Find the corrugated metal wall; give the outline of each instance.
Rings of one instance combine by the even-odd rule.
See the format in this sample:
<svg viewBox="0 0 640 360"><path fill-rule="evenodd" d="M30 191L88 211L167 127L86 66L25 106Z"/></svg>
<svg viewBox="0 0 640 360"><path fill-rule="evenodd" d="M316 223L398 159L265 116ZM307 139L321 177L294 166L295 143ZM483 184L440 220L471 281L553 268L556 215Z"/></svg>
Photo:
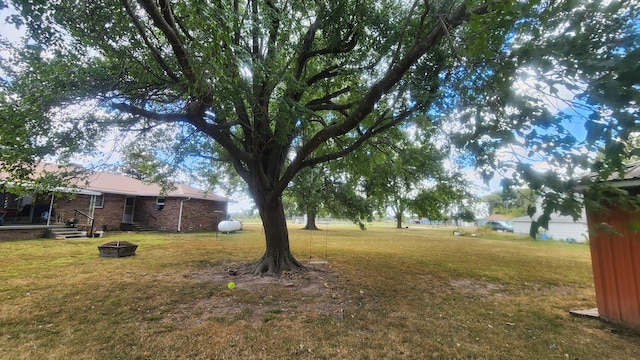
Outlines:
<svg viewBox="0 0 640 360"><path fill-rule="evenodd" d="M630 213L620 209L612 208L606 213L587 213L590 232L590 245L597 303L598 311L601 317L611 321L621 323L634 328L640 329L640 231L633 231L632 223L640 220L640 212ZM615 231L607 230L603 223L614 227Z"/></svg>

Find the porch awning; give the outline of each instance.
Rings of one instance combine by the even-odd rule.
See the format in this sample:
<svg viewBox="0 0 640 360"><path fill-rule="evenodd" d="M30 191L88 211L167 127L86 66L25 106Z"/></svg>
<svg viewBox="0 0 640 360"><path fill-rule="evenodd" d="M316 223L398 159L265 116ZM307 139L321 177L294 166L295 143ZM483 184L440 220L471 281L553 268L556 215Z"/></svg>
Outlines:
<svg viewBox="0 0 640 360"><path fill-rule="evenodd" d="M28 186L27 184L26 188L32 191L56 192L61 193L70 193L84 195L90 195L99 196L103 194L102 192L78 188L68 187L64 187L46 188L44 189L39 187L33 186ZM15 185L15 182L7 182L3 183L12 186L10 185Z"/></svg>
<svg viewBox="0 0 640 360"><path fill-rule="evenodd" d="M77 188L60 187L56 187L56 188L49 190L53 192L71 193L83 195L90 195L99 196L103 194L100 192L89 190Z"/></svg>

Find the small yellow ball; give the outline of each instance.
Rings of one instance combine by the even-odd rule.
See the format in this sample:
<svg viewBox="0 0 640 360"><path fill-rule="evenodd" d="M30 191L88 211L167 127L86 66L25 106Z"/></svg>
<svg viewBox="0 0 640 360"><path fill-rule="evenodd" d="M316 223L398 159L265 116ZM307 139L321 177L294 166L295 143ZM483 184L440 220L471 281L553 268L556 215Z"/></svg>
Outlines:
<svg viewBox="0 0 640 360"><path fill-rule="evenodd" d="M235 287L235 283L233 282L229 282L228 285L228 289L234 289Z"/></svg>

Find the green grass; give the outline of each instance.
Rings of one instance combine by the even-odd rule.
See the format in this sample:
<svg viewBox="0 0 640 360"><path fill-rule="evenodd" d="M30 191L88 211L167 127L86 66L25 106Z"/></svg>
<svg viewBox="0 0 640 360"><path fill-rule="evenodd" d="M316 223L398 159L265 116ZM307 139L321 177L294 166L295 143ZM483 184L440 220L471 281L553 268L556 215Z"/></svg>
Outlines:
<svg viewBox="0 0 640 360"><path fill-rule="evenodd" d="M238 234L188 234L109 234L109 239L73 240L43 240L0 242L0 359L279 359L288 358L323 359L640 359L640 335L596 321L569 316L568 310L596 307L588 246L553 242L538 242L511 235L483 232L480 237L452 237L451 230L417 226L400 230L378 223L363 232L352 226L321 225L322 231L309 232L290 226L292 251L300 261L328 260L328 266L318 282L311 275L299 274L295 281L317 285L314 289L300 285L291 289L274 282L238 278L235 289L228 290L225 269L258 259L265 247L260 226L250 225ZM139 244L136 257L116 259L98 257L97 245L117 238Z"/></svg>

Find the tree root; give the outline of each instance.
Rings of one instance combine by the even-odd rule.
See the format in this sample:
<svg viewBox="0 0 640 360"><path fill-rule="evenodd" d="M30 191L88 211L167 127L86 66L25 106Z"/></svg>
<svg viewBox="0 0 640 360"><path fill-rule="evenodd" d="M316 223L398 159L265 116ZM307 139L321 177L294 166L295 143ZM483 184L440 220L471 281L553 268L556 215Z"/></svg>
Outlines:
<svg viewBox="0 0 640 360"><path fill-rule="evenodd" d="M307 269L304 265L299 262L290 254L269 254L265 253L261 259L256 264L253 274L259 276L270 276L279 278L282 272L288 271L297 272L306 271Z"/></svg>

